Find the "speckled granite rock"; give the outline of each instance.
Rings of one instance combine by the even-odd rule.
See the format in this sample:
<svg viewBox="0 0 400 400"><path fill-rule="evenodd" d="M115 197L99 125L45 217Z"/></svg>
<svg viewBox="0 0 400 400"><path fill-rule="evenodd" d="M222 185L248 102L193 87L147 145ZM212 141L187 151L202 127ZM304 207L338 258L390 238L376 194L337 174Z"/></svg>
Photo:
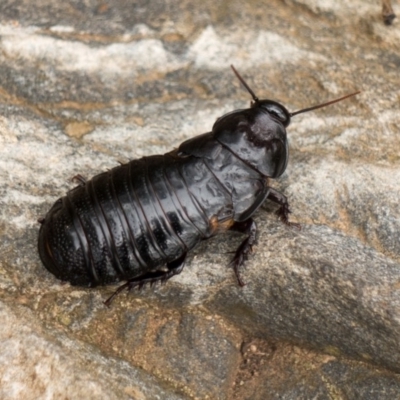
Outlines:
<svg viewBox="0 0 400 400"><path fill-rule="evenodd" d="M216 2L38 1L32 4L19 0L0 3L0 286L1 340L0 397L6 399L70 398L151 399L392 399L400 396L400 203L400 128L399 95L400 36L397 19L390 28L382 25L379 1L294 1ZM256 215L260 241L243 274L247 285L240 289L227 265L241 235L226 235L201 244L191 254L184 272L163 286L119 296L109 310L101 304L115 288L83 289L61 284L42 267L36 251L39 217L74 184L69 179L78 173L90 177L129 159L170 150L184 140L209 130L216 118L233 109L247 106L250 99L230 70L229 63L237 67L259 97L276 99L293 111L361 89L361 95L323 110L296 116L289 127L290 161L286 173L272 185L289 197L293 220L302 224L302 231L289 229L277 221L273 204L266 204Z"/></svg>

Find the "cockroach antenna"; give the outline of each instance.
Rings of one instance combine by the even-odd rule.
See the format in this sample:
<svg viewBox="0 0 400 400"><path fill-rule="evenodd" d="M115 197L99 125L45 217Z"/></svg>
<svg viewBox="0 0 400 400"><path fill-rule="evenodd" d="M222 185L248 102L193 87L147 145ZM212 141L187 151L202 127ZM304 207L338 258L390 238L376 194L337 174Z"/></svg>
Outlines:
<svg viewBox="0 0 400 400"><path fill-rule="evenodd" d="M358 94L362 92L359 91L355 91L357 92L352 93L331 101L314 106L305 108L291 113L289 113L291 118L292 117L296 115L314 110L328 106L341 101ZM256 103L259 103L260 101L253 91L245 81L243 78L235 68L232 64L231 66L232 70L243 85L251 95L253 99Z"/></svg>

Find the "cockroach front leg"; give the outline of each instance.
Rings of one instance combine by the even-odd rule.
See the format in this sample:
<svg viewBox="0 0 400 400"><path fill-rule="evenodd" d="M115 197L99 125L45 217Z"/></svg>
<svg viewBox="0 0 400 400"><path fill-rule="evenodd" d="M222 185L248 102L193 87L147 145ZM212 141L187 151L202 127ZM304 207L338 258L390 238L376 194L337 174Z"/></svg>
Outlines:
<svg viewBox="0 0 400 400"><path fill-rule="evenodd" d="M248 254L252 251L252 247L256 242L257 227L256 224L252 218L250 218L245 221L241 222L235 222L230 229L231 230L240 232L248 235L247 237L241 244L236 251L235 255L230 264L230 266L233 266L236 277L240 286L244 286L245 284L240 275L239 269L243 265L245 260L248 258Z"/></svg>
<svg viewBox="0 0 400 400"><path fill-rule="evenodd" d="M287 197L283 195L283 194L272 188L271 187L268 195L267 198L268 199L280 205L281 206L277 211L276 213L281 221L285 224L291 227L294 227L300 230L301 229L301 225L297 223L290 222L289 219L289 214L291 213L287 199Z"/></svg>

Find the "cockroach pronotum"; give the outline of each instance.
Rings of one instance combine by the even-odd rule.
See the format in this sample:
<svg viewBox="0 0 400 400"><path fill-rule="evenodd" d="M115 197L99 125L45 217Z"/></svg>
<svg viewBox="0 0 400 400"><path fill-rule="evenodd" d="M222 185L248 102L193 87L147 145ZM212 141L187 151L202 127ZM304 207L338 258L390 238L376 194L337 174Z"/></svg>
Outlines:
<svg viewBox="0 0 400 400"><path fill-rule="evenodd" d="M158 281L165 281L183 270L187 254L201 241L228 230L243 232L246 237L237 249L231 262L239 285L244 286L239 270L256 241L257 228L252 216L265 201L269 200L279 205L278 216L286 225L297 225L288 221L290 211L287 198L269 185L269 179L281 176L288 164L288 145L286 129L294 115L327 106L359 93L353 93L332 101L291 113L279 103L271 100L260 100L232 65L233 71L252 97L251 107L230 112L217 119L211 131L185 141L178 148L163 155L155 155L136 159L95 176L87 181L78 175L79 185L57 200L45 217L40 220L39 253L45 267L58 278L74 285L92 287L125 281L105 303L109 305L116 294L123 290Z"/></svg>

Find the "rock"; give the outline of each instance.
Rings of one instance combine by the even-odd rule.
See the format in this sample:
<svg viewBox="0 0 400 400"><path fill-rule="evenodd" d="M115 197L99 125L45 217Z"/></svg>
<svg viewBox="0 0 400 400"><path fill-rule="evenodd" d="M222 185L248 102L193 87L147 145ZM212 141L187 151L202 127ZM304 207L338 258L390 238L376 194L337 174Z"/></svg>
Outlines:
<svg viewBox="0 0 400 400"><path fill-rule="evenodd" d="M198 399L396 398L400 396L399 321L400 297L399 114L399 36L395 19L391 28L382 24L379 1L327 2L308 0L242 3L232 0L222 6L214 2L106 2L40 1L34 3L12 0L0 5L0 180L0 286L1 340L0 397L10 399L67 398ZM362 94L321 110L294 116L288 131L291 157L285 175L270 184L289 198L292 220L301 224L301 231L281 225L274 213L276 207L267 203L254 216L259 229L258 243L242 274L247 286L239 289L233 271L227 267L233 251L243 238L238 233L219 236L199 245L190 255L183 273L163 285L119 295L109 309L102 304L116 287L88 289L63 285L45 270L37 254L38 219L46 213L55 200L76 184L69 180L78 173L88 178L130 159L170 151L186 139L210 130L216 118L231 110L247 107L251 98L228 68L233 63L259 97L278 100L292 112L360 90Z"/></svg>
<svg viewBox="0 0 400 400"><path fill-rule="evenodd" d="M99 350L87 344L82 344L69 338L58 331L56 335L44 326L35 318L31 314L31 310L14 304L11 308L1 302L0 309L2 324L0 331L2 346L0 355L1 363L0 373L1 377L0 396L5 399L18 398L79 398L83 397L97 399L136 399L140 400L148 398L161 399L183 399L164 387L161 383L141 370L132 366L125 362L101 355Z"/></svg>

